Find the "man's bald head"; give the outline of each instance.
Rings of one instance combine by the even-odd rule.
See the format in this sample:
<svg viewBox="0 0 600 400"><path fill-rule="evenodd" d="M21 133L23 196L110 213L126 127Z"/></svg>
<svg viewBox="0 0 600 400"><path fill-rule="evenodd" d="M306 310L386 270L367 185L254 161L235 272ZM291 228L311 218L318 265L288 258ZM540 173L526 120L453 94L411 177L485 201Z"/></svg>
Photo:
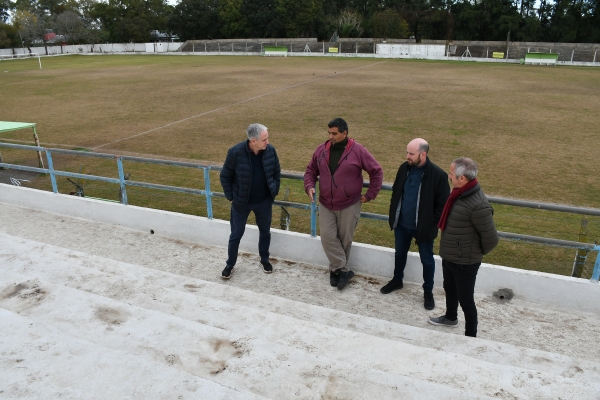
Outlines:
<svg viewBox="0 0 600 400"><path fill-rule="evenodd" d="M418 167L423 166L426 162L427 158L427 154L429 150L429 145L424 139L420 138L416 138L411 141L407 146L407 161L410 166L414 166Z"/></svg>
<svg viewBox="0 0 600 400"><path fill-rule="evenodd" d="M411 141L408 146L416 146L419 152L423 152L427 153L429 150L429 145L427 141L421 138L416 138Z"/></svg>

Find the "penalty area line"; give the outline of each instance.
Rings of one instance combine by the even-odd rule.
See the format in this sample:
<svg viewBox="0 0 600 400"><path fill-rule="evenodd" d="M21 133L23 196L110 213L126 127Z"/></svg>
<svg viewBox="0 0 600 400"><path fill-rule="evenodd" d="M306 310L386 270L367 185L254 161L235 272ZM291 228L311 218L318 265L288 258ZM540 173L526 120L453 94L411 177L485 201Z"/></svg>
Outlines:
<svg viewBox="0 0 600 400"><path fill-rule="evenodd" d="M94 150L99 149L114 144L141 136L162 129L193 119L222 110L254 100L287 90L311 83L315 82L335 76L370 67L389 61L387 60L375 63L342 71L338 75L337 72L328 75L285 87L259 95L224 106L179 120L133 135L110 142L91 148Z"/></svg>

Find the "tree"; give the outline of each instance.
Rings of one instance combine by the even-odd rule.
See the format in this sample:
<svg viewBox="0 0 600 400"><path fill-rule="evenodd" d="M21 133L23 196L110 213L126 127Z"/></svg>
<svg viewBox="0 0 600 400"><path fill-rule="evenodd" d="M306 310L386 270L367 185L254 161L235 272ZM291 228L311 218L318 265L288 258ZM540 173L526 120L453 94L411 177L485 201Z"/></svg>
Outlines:
<svg viewBox="0 0 600 400"><path fill-rule="evenodd" d="M323 16L323 0L306 0L302 2L295 0L276 0L276 7L284 26L286 37L313 37L317 36L319 22Z"/></svg>
<svg viewBox="0 0 600 400"><path fill-rule="evenodd" d="M42 19L36 15L28 11L22 10L16 10L13 16L14 26L15 24L23 44L29 47L36 41L42 41L44 30L43 31Z"/></svg>
<svg viewBox="0 0 600 400"><path fill-rule="evenodd" d="M36 9L39 15L56 16L66 11L67 9L64 0L37 0Z"/></svg>
<svg viewBox="0 0 600 400"><path fill-rule="evenodd" d="M361 15L354 10L350 9L344 9L337 18L338 36L342 38L357 38L361 36L363 31L361 25L363 20Z"/></svg>
<svg viewBox="0 0 600 400"><path fill-rule="evenodd" d="M103 31L101 27L101 22L93 14L94 9L98 1L96 0L80 0L77 4L80 16L84 29L84 40L88 43L97 43L101 40L102 34L106 35L106 31Z"/></svg>
<svg viewBox="0 0 600 400"><path fill-rule="evenodd" d="M284 31L284 23L279 17L276 7L275 0L243 0L240 9L241 14L245 16L247 21L244 37L265 38L273 38L285 36Z"/></svg>
<svg viewBox="0 0 600 400"><path fill-rule="evenodd" d="M115 42L147 42L151 40L151 30L157 30L162 31L166 30L168 17L173 13L173 8L166 3L166 0L109 0L108 3L99 2L95 4L90 16L97 19L102 23L102 28L108 32L108 40Z"/></svg>
<svg viewBox="0 0 600 400"><path fill-rule="evenodd" d="M245 15L241 11L243 0L221 0L219 10L219 18L221 22L221 32L225 38L235 38L244 37L248 21Z"/></svg>
<svg viewBox="0 0 600 400"><path fill-rule="evenodd" d="M373 16L373 29L374 37L379 38L405 38L408 33L408 24L400 15L396 10L386 9L384 11L378 12Z"/></svg>
<svg viewBox="0 0 600 400"><path fill-rule="evenodd" d="M16 28L12 25L7 24L0 22L0 48L11 48L20 46L18 39L18 34Z"/></svg>
<svg viewBox="0 0 600 400"><path fill-rule="evenodd" d="M173 32L177 34L181 40L198 39L211 39L220 37L221 24L219 18L219 0L183 0L174 7L174 13L169 17L168 24L168 28Z"/></svg>
<svg viewBox="0 0 600 400"><path fill-rule="evenodd" d="M11 2L10 0L0 0L0 22L4 22L7 21L10 16L9 12L14 8L14 6Z"/></svg>
<svg viewBox="0 0 600 400"><path fill-rule="evenodd" d="M85 35L85 28L83 22L78 14L72 11L65 11L56 18L56 33L65 36L67 40L74 44L82 39Z"/></svg>

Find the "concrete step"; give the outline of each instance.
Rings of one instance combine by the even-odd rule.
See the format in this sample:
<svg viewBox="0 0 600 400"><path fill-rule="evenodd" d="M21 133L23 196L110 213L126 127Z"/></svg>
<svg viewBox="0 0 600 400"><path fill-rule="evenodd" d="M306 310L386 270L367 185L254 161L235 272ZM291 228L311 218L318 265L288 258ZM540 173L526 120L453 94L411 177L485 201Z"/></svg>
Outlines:
<svg viewBox="0 0 600 400"><path fill-rule="evenodd" d="M106 335L119 337L117 349L123 351L135 350L134 355L146 357L158 362L177 360L176 368L251 392L276 397L297 393L305 397L315 393L348 393L341 397L359 398L358 393L380 393L384 398L398 396L397 388L413 397L439 397L440 389L446 398L535 395L543 397L561 393L592 398L600 392L597 385L598 365L584 360L465 338L339 312L241 289L175 275L25 240L4 235L0 240L0 265L7 274L2 279L4 286L23 284L32 292L42 287L49 288L57 303L50 307L48 297L34 311L43 317L74 335L84 327L89 340L107 346L115 346L115 339L107 340ZM269 385L259 379L266 376L277 383L290 381L288 385ZM211 355L203 362L185 355L194 353ZM59 302L75 297L80 308ZM204 346L199 353L193 344L199 336ZM223 346L230 349L224 360L217 354ZM166 339L176 326L177 343ZM67 310L70 317L63 321L61 315ZM148 336L160 338L147 344ZM103 333L102 316L108 325ZM449 351L438 349L443 342ZM6 299L0 305L6 308Z"/></svg>
<svg viewBox="0 0 600 400"><path fill-rule="evenodd" d="M342 331L331 328L327 329L311 323L297 324L293 319L255 311L245 321L259 327L253 331L241 330L231 322L242 314L228 314L223 310L220 323L230 328L224 329L214 327L216 321L198 322L143 308L17 273L7 272L2 278L2 293L1 308L28 317L35 325L50 326L65 337L43 338L49 344L45 349L56 364L56 368L68 371L70 361L60 357L60 351L69 346L69 338L73 337L92 343L92 347L107 347L117 359L141 358L146 363L155 363L181 371L243 393L250 392L267 398L278 399L292 397L315 399L331 396L341 398L364 398L370 393L382 398L395 398L401 393L413 398L432 397L447 399L471 398L476 399L489 397L478 392L489 383L480 383L474 390L442 385L427 375L440 374L439 378L448 379L448 359L438 363L440 370L433 368L422 377L418 368L411 368L407 365L394 365L400 358L407 363L417 365L421 352L410 349L411 345L391 346L393 352L387 353L390 347L382 338L375 343L363 334L347 335ZM11 334L26 346L30 346L33 335L21 331ZM564 380L547 386L562 391L573 384ZM376 356L386 356L375 363L369 350L374 345L381 349ZM154 381L162 378L157 372L149 371L150 376L139 379ZM98 372L104 382L110 382L103 370ZM79 360L70 368L78 368L79 361L89 365L89 360ZM0 330L3 336L11 336L4 326ZM501 381L512 378L512 374L503 374ZM478 373L480 368L468 368L471 373ZM180 293L180 297L191 299L192 295ZM6 286L6 280L20 283ZM15 356L24 359L17 351ZM10 350L2 348L2 354ZM507 382L498 382L499 387Z"/></svg>
<svg viewBox="0 0 600 400"><path fill-rule="evenodd" d="M88 340L78 333L74 335L53 325L0 308L0 329L2 340L0 346L0 398L38 399L43 398L99 398L162 399L187 398L191 395L196 398L217 399L238 399L259 400L261 396L233 388L228 388L215 382L175 368L120 350L105 346Z"/></svg>
<svg viewBox="0 0 600 400"><path fill-rule="evenodd" d="M220 284L138 266L48 245L17 239L11 246L12 251L22 259L14 265L34 264L37 257L31 255L45 253L45 261L55 266L63 265L68 260L64 268L47 268L34 274L40 278L118 300L131 302L132 293L138 297L134 304L183 317L211 321L215 316L208 311L194 307L185 311L171 297L178 297L167 289L194 294L203 304L216 303L215 307L235 306L229 312L235 312L238 307L249 307L282 315L297 319L411 344L417 346L436 349L467 356L495 364L520 367L576 379L585 382L597 382L600 375L600 362L481 339L474 340L457 335L447 335L449 328L439 327L437 332L370 317L343 312L231 286L227 280ZM11 239L0 234L0 240L6 243ZM228 305L218 304L219 300L227 301ZM202 316L195 313L207 313Z"/></svg>

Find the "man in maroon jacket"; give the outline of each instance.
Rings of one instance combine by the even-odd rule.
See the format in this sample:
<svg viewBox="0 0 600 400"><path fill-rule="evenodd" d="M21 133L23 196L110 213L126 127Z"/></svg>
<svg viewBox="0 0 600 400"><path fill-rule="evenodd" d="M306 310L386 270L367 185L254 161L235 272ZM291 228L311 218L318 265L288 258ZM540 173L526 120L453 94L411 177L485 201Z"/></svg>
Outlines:
<svg viewBox="0 0 600 400"><path fill-rule="evenodd" d="M304 177L305 190L311 201L315 201L315 190L317 179L319 177L319 215L321 242L330 264L330 285L342 290L355 273L348 268L348 263L354 232L360 217L361 204L375 199L381 188L383 177L383 169L365 147L348 137L348 125L342 118L334 118L328 125L329 140L318 146L306 170ZM368 172L370 183L367 193L362 194L363 181L362 170Z"/></svg>

